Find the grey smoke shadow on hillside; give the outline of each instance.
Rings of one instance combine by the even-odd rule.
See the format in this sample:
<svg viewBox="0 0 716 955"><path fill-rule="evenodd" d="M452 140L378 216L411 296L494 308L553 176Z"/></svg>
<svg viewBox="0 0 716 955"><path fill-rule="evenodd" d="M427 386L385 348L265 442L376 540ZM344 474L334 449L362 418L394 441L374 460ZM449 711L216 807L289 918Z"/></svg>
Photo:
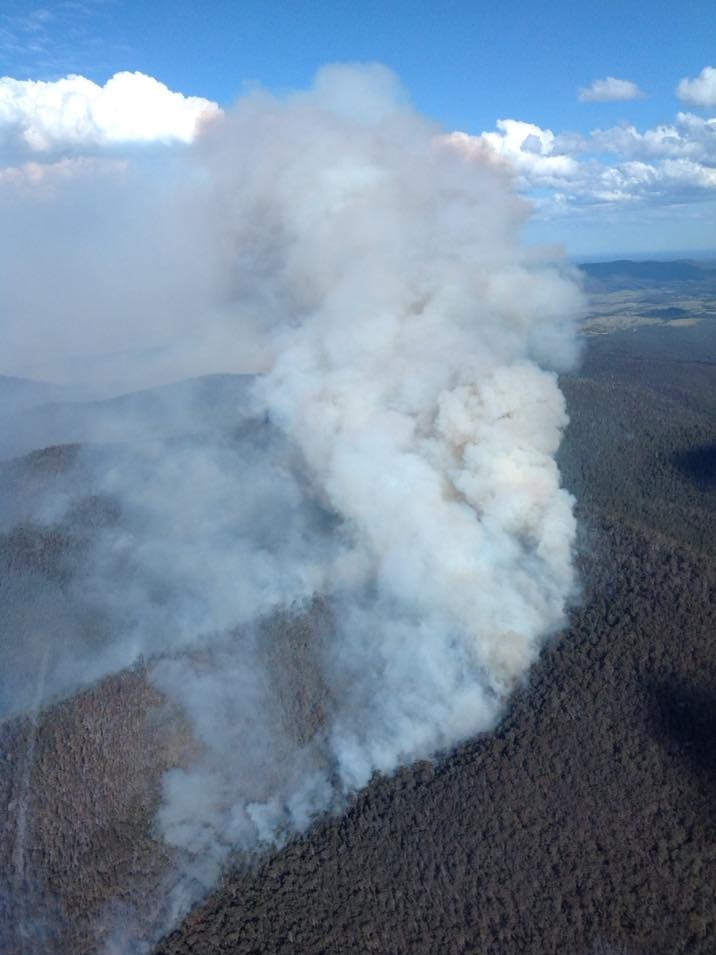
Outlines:
<svg viewBox="0 0 716 955"><path fill-rule="evenodd" d="M53 438L53 428L45 421L47 410L57 405L62 406L69 402L79 402L89 397L85 389L16 377L0 375L0 461L57 443L64 443L65 438Z"/></svg>
<svg viewBox="0 0 716 955"><path fill-rule="evenodd" d="M84 419L95 445L55 447L0 465L0 540L2 620L0 715L22 711L33 698L38 661L48 652L51 660L44 697L51 700L133 663L139 657L175 652L208 634L248 621L284 602L313 594L281 571L302 553L318 554L334 530L330 518L314 502L299 469L299 457L264 417L251 415L246 378L228 377L195 381L98 405Z"/></svg>
<svg viewBox="0 0 716 955"><path fill-rule="evenodd" d="M229 430L247 416L252 375L215 374L181 381L161 387L131 392L104 399L78 400L71 398L73 391L70 387L52 386L19 390L27 396L25 402L18 403L10 396L0 412L0 459L20 456L38 448L71 443L116 443L136 440L138 435L147 438L165 438L172 434ZM55 396L52 401L45 400L48 393Z"/></svg>
<svg viewBox="0 0 716 955"><path fill-rule="evenodd" d="M201 446L223 442L247 443L251 417L247 398L250 382L241 376L216 376L125 396L110 401L55 404L56 415L47 415L47 406L31 407L38 390L13 381L14 392L25 396L27 413L3 420L2 438L5 449L40 440L37 429L28 426L28 419L39 426L44 441L81 440L88 444L57 445L0 464L0 601L2 608L0 655L0 718L24 710L34 697L39 662L49 653L50 664L44 692L46 701L62 696L110 672L131 665L144 649L141 639L134 645L121 634L127 612L130 565L114 566L110 577L101 584L97 579L96 555L114 538L133 532L120 521L124 518L123 482L142 459L146 474L153 458L171 460L168 442L184 440L195 464L210 453ZM116 614L102 589L124 591L125 609ZM41 387L38 393L44 398L48 389Z"/></svg>
<svg viewBox="0 0 716 955"><path fill-rule="evenodd" d="M301 470L300 455L265 417L235 403L236 388L209 388L208 420L186 414L186 402L149 401L131 402L132 416L110 411L133 442L50 448L0 466L6 528L0 539L0 630L0 720L27 711L39 700L44 706L146 658L148 678L192 720L194 764L168 772L163 784L170 803L157 819L166 840L176 851L176 864L158 890L158 934L217 879L227 854L253 850L258 837L273 842L281 825L299 828L332 800L324 739L318 740L332 702L319 674L330 615L312 600L322 581L311 574L312 564L329 565L340 533L337 520L318 503ZM142 951L148 945L130 911L118 920L109 910L105 922L128 952ZM17 931L28 931L41 948L39 921L26 919Z"/></svg>
<svg viewBox="0 0 716 955"><path fill-rule="evenodd" d="M237 387L208 388L207 419L186 414L187 402L147 401L147 395L105 415L92 435L108 436L107 424L121 423L124 443L55 447L3 464L0 473L5 525L0 537L0 720L65 698L107 676L146 660L147 677L191 722L193 763L166 773L163 786L168 802L156 821L176 859L157 895L157 920L151 935L162 933L216 878L228 854L255 849L257 839L276 840L282 822L296 829L331 801L324 744L314 745L331 705L318 658L325 643L329 617L312 599L322 588L314 567L329 565L340 535L336 518L321 507L301 471L300 455L266 419L234 401L247 387L240 379ZM117 921L111 906L101 923L128 952L144 951L149 942L130 911ZM41 949L41 922L24 916L18 930ZM191 386L207 397L207 382Z"/></svg>
<svg viewBox="0 0 716 955"><path fill-rule="evenodd" d="M87 400L88 396L85 388L5 375L0 375L0 405L3 415L7 416L11 413L19 413L38 406L54 402Z"/></svg>

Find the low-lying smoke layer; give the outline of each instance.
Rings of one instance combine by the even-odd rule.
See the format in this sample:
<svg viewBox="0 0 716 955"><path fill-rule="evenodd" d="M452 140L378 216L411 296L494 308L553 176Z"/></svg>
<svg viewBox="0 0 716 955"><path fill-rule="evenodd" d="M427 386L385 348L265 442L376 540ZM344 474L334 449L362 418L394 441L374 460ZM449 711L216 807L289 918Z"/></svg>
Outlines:
<svg viewBox="0 0 716 955"><path fill-rule="evenodd" d="M87 650L92 675L146 655L156 659L151 678L182 709L199 743L194 761L167 774L159 825L193 879L208 886L234 849L282 839L379 772L432 753L493 725L510 690L524 675L547 635L559 628L573 585L574 502L561 486L555 456L567 418L555 372L573 363L579 294L568 273L519 247L519 231L527 210L512 194L506 173L490 155L468 154L408 106L393 76L381 67L322 69L310 91L278 99L254 92L204 131L172 203L185 212L195 234L177 258L179 274L188 246L210 262L194 267L210 292L195 307L195 325L156 359L159 371L255 371L250 400L236 414L240 434L137 441L104 470L97 491L120 502L123 518L100 532L84 588L113 623L111 644ZM289 610L309 624L287 624Z"/></svg>

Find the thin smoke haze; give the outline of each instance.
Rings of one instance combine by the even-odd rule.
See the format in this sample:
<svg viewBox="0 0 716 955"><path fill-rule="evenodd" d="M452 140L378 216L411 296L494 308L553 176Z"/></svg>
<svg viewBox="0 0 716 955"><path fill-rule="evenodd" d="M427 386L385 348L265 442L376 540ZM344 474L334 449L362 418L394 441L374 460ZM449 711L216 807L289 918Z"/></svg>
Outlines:
<svg viewBox="0 0 716 955"><path fill-rule="evenodd" d="M174 436L160 437L119 409L89 436L106 444L103 467L92 465L92 491L116 504L120 517L97 531L82 565L76 600L107 622L104 641L71 636L52 651L47 693L59 695L146 657L149 678L180 714L193 740L191 757L165 774L157 829L176 854L177 877L170 892L173 918L215 882L236 851L280 843L381 773L434 754L492 726L547 638L561 627L573 589L574 500L561 486L555 456L568 418L556 374L575 364L581 295L569 268L519 244L529 209L513 195L508 172L489 153L469 152L413 110L395 77L381 66L329 66L319 72L311 89L279 98L255 91L206 126L196 144L174 161L161 189L152 189L157 169L147 162L121 184L96 183L74 208L75 182L43 212L19 204L17 261L36 238L35 260L53 276L56 310L46 288L29 289L27 266L8 276L5 297L14 307L12 342L18 367L62 367L64 380L99 386L103 375L123 384L154 384L218 371L246 375L230 406L208 398L199 424L187 402L168 392L163 413ZM83 222L84 283L76 284L78 246L50 261L73 207ZM51 520L62 520L73 495L58 499ZM48 341L33 354L24 326ZM85 353L79 376L72 356Z"/></svg>

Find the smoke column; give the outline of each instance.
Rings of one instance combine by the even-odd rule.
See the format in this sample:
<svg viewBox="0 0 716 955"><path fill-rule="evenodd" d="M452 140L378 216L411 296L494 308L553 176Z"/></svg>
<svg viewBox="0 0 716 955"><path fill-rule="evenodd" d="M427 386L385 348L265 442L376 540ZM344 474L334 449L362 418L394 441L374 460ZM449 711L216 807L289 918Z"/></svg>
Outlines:
<svg viewBox="0 0 716 955"><path fill-rule="evenodd" d="M253 402L296 453L306 492L284 470L261 464L226 494L261 496L236 520L238 542L260 512L267 518L232 569L210 552L197 560L237 593L221 616L201 623L219 634L214 664L185 657L157 664L153 678L185 710L205 749L194 766L168 775L161 821L167 839L202 860L208 882L226 847L279 838L281 831L301 829L337 795L365 785L372 774L432 753L493 725L507 695L534 659L545 636L560 626L573 583L572 550L575 528L571 498L561 487L554 457L567 418L554 371L574 359L573 317L580 306L574 286L554 270L527 259L516 241L525 210L513 196L503 171L487 158L468 155L405 105L393 76L381 68L330 67L319 73L313 91L278 100L257 93L209 131L200 146L207 191L201 198L234 288L225 310L260 330L268 361L254 388ZM319 731L299 745L280 724L258 636L226 639L226 627L321 593L331 604L330 634L311 650L310 668L317 669L331 706ZM221 525L237 508L214 500L210 512ZM285 487L266 492L268 476L280 474ZM320 510L330 517L330 533L315 516ZM217 487L209 474L198 482ZM226 600L211 601L211 614Z"/></svg>
<svg viewBox="0 0 716 955"><path fill-rule="evenodd" d="M158 359L157 378L215 370L251 372L244 402L235 408L241 441L138 441L102 478L98 490L122 501L123 524L101 534L84 588L114 623L112 642L82 656L86 679L149 656L151 680L180 708L197 744L192 760L166 774L158 825L185 874L173 900L178 910L215 880L234 850L279 843L380 773L431 755L492 726L548 636L560 628L573 588L574 502L561 485L555 457L567 416L556 373L574 363L580 294L567 269L520 247L519 232L529 210L513 195L508 174L487 151L470 150L413 111L393 75L382 67L329 67L320 71L311 90L279 98L254 92L208 126L187 160L188 168L151 227L172 246L173 275L178 287L200 274L202 292L191 294L193 320L177 312L181 335ZM306 640L287 640L291 617L305 622ZM321 707L295 703L295 682ZM183 219L192 239L167 236Z"/></svg>

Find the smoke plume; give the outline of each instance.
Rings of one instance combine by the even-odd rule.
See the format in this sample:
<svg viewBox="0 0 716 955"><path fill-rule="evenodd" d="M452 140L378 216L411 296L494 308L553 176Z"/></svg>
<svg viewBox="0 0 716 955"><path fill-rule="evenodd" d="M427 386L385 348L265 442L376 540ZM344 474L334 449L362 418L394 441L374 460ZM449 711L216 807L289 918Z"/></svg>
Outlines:
<svg viewBox="0 0 716 955"><path fill-rule="evenodd" d="M560 628L573 587L574 502L561 485L555 457L567 416L556 373L574 363L580 296L567 268L519 245L520 230L529 210L512 193L508 174L490 153L470 153L411 108L393 75L380 66L321 69L311 90L278 98L254 91L206 127L157 194L128 185L143 200L123 213L126 229L107 239L100 272L88 247L88 297L75 296L76 329L91 327L93 343L111 332L112 357L84 364L92 385L104 375L144 385L210 372L243 373L241 396L206 398L200 423L175 398L166 398L174 434L157 436L121 413L95 427L94 440L120 438L92 479L94 492L120 503L122 518L97 532L82 580L82 599L109 621L105 642L74 644L54 665L56 693L146 657L151 679L181 711L197 743L190 759L165 775L158 824L184 875L175 903L212 884L234 852L281 841L381 773L435 753L492 726L548 636ZM86 338L71 331L52 356L67 370ZM119 248L122 272L101 285ZM17 307L22 292L16 279L9 294Z"/></svg>

